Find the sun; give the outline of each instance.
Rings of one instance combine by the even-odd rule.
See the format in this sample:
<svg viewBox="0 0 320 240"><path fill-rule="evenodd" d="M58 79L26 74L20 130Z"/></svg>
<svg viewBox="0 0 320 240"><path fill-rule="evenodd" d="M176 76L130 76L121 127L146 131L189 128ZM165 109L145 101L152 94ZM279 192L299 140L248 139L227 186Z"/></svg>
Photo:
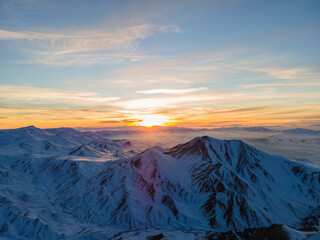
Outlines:
<svg viewBox="0 0 320 240"><path fill-rule="evenodd" d="M157 114L153 114L155 115L150 115L142 116L141 119L142 121L138 124L139 126L150 127L157 126L161 126L169 122L169 118L163 115Z"/></svg>

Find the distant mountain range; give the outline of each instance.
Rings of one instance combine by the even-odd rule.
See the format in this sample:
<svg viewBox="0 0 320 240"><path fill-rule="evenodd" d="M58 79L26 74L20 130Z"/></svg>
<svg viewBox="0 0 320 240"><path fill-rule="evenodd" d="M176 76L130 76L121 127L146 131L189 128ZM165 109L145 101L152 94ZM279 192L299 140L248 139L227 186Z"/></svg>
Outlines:
<svg viewBox="0 0 320 240"><path fill-rule="evenodd" d="M256 132L275 133L284 133L288 134L305 135L320 135L320 131L316 130L300 128L291 129L287 130L274 130L264 127L232 127L228 128L217 128L212 130L221 131L245 131Z"/></svg>
<svg viewBox="0 0 320 240"><path fill-rule="evenodd" d="M131 156L136 153L133 149L130 141L124 140L113 140L108 138L111 134L107 131L98 131L94 132L88 131L83 132L70 128L40 129L33 126L10 130L0 130L0 154L8 156L16 155L33 156L63 156L68 155L72 156L95 157L104 157L110 159L114 159Z"/></svg>
<svg viewBox="0 0 320 240"><path fill-rule="evenodd" d="M320 131L313 130L309 129L297 128L288 130L281 131L284 133L293 134L297 134L297 135L301 134L316 135L320 135Z"/></svg>
<svg viewBox="0 0 320 240"><path fill-rule="evenodd" d="M67 128L42 130L34 127L0 131L0 238L19 239L163 239L167 236L172 236L176 239L272 239L275 235L284 239L318 239L320 224L320 167L267 154L239 140L220 140L208 137L198 137L169 149L154 146L136 155L129 141L107 139L107 132L82 132ZM73 160L73 155L85 157L82 161ZM100 158L101 162L89 161L92 156Z"/></svg>
<svg viewBox="0 0 320 240"><path fill-rule="evenodd" d="M277 132L279 131L274 130L264 127L230 127L226 128L217 128L213 130L222 131L242 131L259 132L264 132L268 133Z"/></svg>
<svg viewBox="0 0 320 240"><path fill-rule="evenodd" d="M296 128L287 130L275 130L261 126L253 127L232 127L210 128L193 128L171 127L163 127L159 126L157 127L153 127L152 131L175 132L195 132L200 131L198 132L205 131L246 131L253 132L276 133L283 133L301 135L320 135L320 131L316 130L300 128ZM149 130L142 127L114 127L112 128L77 128L78 130L83 131L95 131L108 132L109 136L121 134L139 133L140 132L147 131Z"/></svg>

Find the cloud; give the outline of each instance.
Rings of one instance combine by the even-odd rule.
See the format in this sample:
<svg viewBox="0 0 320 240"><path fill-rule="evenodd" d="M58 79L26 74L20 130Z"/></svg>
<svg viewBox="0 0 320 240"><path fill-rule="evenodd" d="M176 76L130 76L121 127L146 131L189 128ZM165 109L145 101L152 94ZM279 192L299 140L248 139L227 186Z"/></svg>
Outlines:
<svg viewBox="0 0 320 240"><path fill-rule="evenodd" d="M178 26L168 25L166 26L159 27L161 28L159 29L163 32L167 32L166 33L170 32L181 33L181 31L179 27Z"/></svg>
<svg viewBox="0 0 320 240"><path fill-rule="evenodd" d="M111 86L111 82L115 83L119 80L128 82L124 86L137 89L137 93L152 94L175 94L171 89L184 89L196 84L200 84L209 88L213 88L217 91L222 88L230 87L230 91L246 91L246 94L251 95L255 94L239 84L246 83L257 84L261 83L266 84L266 79L276 81L277 79L286 80L292 82L289 86L300 85L303 86L302 82L308 82L305 86L313 87L318 85L310 82L318 82L320 74L316 66L298 67L291 60L290 56L271 53L262 53L252 49L243 49L231 48L229 49L220 49L217 51L210 50L179 54L175 54L171 56L155 56L146 60L135 64L131 64L126 67L118 68L111 72L112 81L101 81L102 84ZM268 81L267 85L261 85L262 90L274 93L274 87ZM166 84L171 87L169 89L163 88ZM296 85L293 81L301 82ZM239 85L244 89L238 89Z"/></svg>
<svg viewBox="0 0 320 240"><path fill-rule="evenodd" d="M112 120L102 120L104 121L99 121L99 123L103 123L112 124L120 123L122 121Z"/></svg>
<svg viewBox="0 0 320 240"><path fill-rule="evenodd" d="M310 67L281 67L283 68L275 67L261 67L249 66L247 67L241 67L237 68L240 70L244 70L252 72L263 73L265 73L276 79L291 80L297 80L316 79L320 76L319 72L314 72L312 68Z"/></svg>
<svg viewBox="0 0 320 240"><path fill-rule="evenodd" d="M50 104L54 105L61 104L86 105L95 105L108 104L114 101L120 100L120 97L102 97L95 93L91 92L80 92L64 90L39 88L22 86L0 85L0 98L3 104L15 104L24 105L29 104L33 105Z"/></svg>
<svg viewBox="0 0 320 240"><path fill-rule="evenodd" d="M107 120L99 121L99 123L116 124L124 124L122 123L129 124L138 123L144 121L140 119L136 119L132 118L130 119L114 120Z"/></svg>
<svg viewBox="0 0 320 240"><path fill-rule="evenodd" d="M240 93L215 93L212 92L204 94L189 95L170 97L162 97L146 98L123 100L113 103L120 108L125 110L146 111L155 111L161 109L170 109L178 107L189 107L196 108L202 105L211 105L218 102L223 101L232 101L235 99L239 99L244 95Z"/></svg>
<svg viewBox="0 0 320 240"><path fill-rule="evenodd" d="M196 92L201 91L207 89L206 87L198 87L200 88L196 88L180 89L157 89L145 90L137 91L137 93L150 94L183 94Z"/></svg>
<svg viewBox="0 0 320 240"><path fill-rule="evenodd" d="M75 31L66 33L64 32L46 32L24 31L11 31L0 29L0 40L5 41L26 41L31 49L25 48L24 52L28 53L32 56L26 62L33 63L52 64L56 65L87 64L105 63L109 61L117 61L125 59L132 62L141 60L144 56L137 52L139 49L139 41L153 35L158 32L178 32L179 27L173 26L160 26L149 24L141 24L133 26L114 29L108 28L95 30Z"/></svg>
<svg viewBox="0 0 320 240"><path fill-rule="evenodd" d="M136 40L143 39L153 34L154 29L153 25L145 24L114 30L90 30L67 33L53 33L39 32L25 31L17 32L2 30L0 30L0 40L28 40L32 44L41 44L45 46L63 49L58 53L60 54L83 51L102 50L108 50L121 49L128 50L136 48Z"/></svg>
<svg viewBox="0 0 320 240"><path fill-rule="evenodd" d="M282 83L270 83L252 84L247 84L239 85L240 87L249 88L258 88L275 87L305 87L316 86L320 86L320 82L284 82Z"/></svg>
<svg viewBox="0 0 320 240"><path fill-rule="evenodd" d="M143 98L120 99L111 97L104 97L91 92L64 91L53 89L44 89L28 87L6 86L1 84L0 88L1 104L0 109L1 127L6 128L10 126L22 126L29 124L42 123L38 126L96 126L100 124L113 125L135 125L143 120L142 116L157 115L167 116L171 123L177 123L192 126L209 126L214 123L219 124L227 120L231 123L237 123L245 125L286 124L296 123L305 120L312 121L315 125L319 119L319 104L303 103L292 105L290 99L295 98L303 99L303 93L299 95L287 95L275 98L271 95L256 94L249 96L245 94L233 93L220 93L208 92L204 94L193 94L182 96ZM279 100L283 103L280 107L278 104ZM265 106L266 98L269 105ZM317 98L316 94L310 98Z"/></svg>
<svg viewBox="0 0 320 240"><path fill-rule="evenodd" d="M41 107L33 105L29 107L17 107L1 106L0 104L0 118L4 118L0 123L0 128L4 128L24 126L29 125L36 125L40 127L55 127L59 126L63 127L68 126L72 127L79 126L94 126L101 121L105 121L109 120L114 121L114 119L122 119L128 117L124 114L115 111L111 109L104 108L103 110L94 108L88 109L83 109L79 108L77 109L68 107L64 105L60 108L51 108L51 106L45 106ZM111 122L107 124L112 124Z"/></svg>

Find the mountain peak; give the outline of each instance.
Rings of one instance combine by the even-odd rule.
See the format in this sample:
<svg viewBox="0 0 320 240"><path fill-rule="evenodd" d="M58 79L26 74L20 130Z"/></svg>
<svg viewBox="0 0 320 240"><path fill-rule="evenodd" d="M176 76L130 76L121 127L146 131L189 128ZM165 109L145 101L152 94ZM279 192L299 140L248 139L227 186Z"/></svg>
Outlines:
<svg viewBox="0 0 320 240"><path fill-rule="evenodd" d="M232 143L232 145L239 145L246 144L239 140L221 140L214 138L206 136L201 136L203 137L197 137L183 144L180 144L170 149L167 153L173 156L177 157L181 157L185 155L199 155L203 156L203 158L209 159L210 155L209 151L215 152L219 151L221 152L223 148L225 148Z"/></svg>
<svg viewBox="0 0 320 240"><path fill-rule="evenodd" d="M165 152L165 149L158 145L151 147L146 150L145 152L151 152L149 153L158 152L163 152L161 153Z"/></svg>
<svg viewBox="0 0 320 240"><path fill-rule="evenodd" d="M155 146L150 148L149 148L142 152L132 159L132 163L137 167L139 167L144 163L154 163L157 156L162 155L166 151L160 146Z"/></svg>
<svg viewBox="0 0 320 240"><path fill-rule="evenodd" d="M22 129L31 130L40 129L36 127L33 125L29 125L31 126L21 127L23 128L19 128L17 129Z"/></svg>
<svg viewBox="0 0 320 240"><path fill-rule="evenodd" d="M29 126L20 128L14 130L14 131L19 132L25 132L32 135L33 134L42 133L45 131L32 125Z"/></svg>
<svg viewBox="0 0 320 240"><path fill-rule="evenodd" d="M175 158L181 159L190 160L195 163L200 162L206 163L211 162L220 165L224 165L229 167L233 169L238 173L243 172L248 169L260 168L261 161L265 156L264 152L260 151L240 140L221 140L213 138L206 136L201 137L197 137L186 143L178 145L172 148L166 153Z"/></svg>

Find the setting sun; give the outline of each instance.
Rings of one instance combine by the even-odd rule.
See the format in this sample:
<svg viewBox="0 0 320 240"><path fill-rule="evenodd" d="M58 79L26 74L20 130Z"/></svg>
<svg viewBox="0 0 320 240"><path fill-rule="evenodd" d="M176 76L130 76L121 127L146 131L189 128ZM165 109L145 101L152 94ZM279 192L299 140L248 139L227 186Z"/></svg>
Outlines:
<svg viewBox="0 0 320 240"><path fill-rule="evenodd" d="M157 115L147 115L142 117L141 116L142 120L138 125L146 127L160 126L165 124L169 122L169 118L163 115L155 114Z"/></svg>

